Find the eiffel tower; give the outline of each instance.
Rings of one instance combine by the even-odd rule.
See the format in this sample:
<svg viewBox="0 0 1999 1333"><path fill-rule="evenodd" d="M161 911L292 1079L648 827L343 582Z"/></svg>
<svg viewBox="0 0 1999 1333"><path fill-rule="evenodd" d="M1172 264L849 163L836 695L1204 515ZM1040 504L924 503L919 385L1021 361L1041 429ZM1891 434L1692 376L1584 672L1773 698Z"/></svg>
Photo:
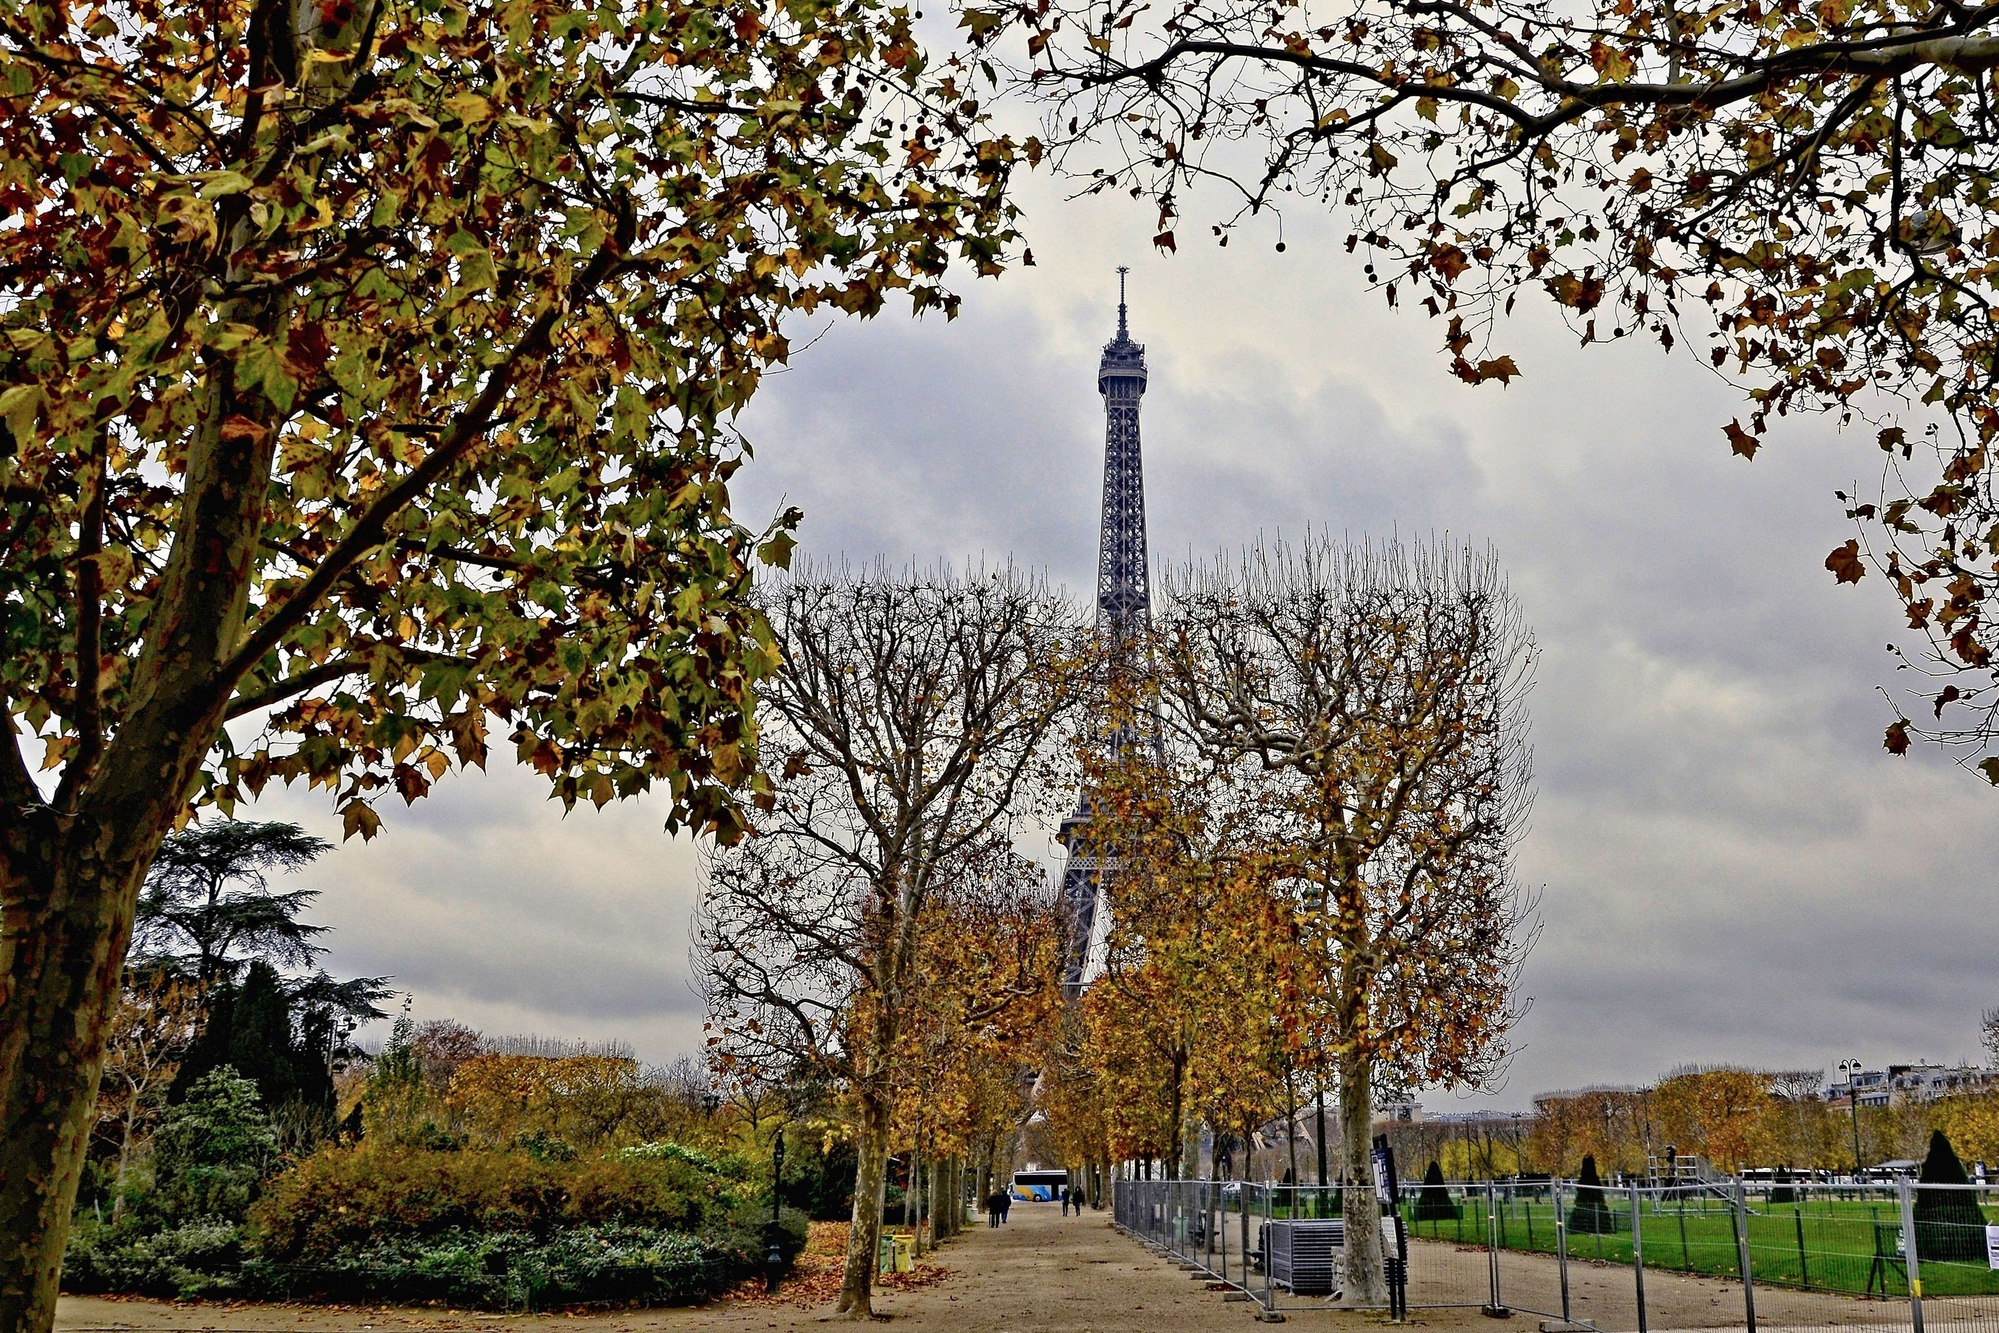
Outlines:
<svg viewBox="0 0 1999 1333"><path fill-rule="evenodd" d="M1144 495L1140 440L1140 403L1148 382L1143 346L1129 338L1125 285L1129 267L1120 266L1117 335L1103 350L1097 377L1106 412L1105 466L1100 531L1096 629L1114 657L1130 652L1151 623ZM1095 929L1099 900L1099 859L1080 852L1091 815L1088 793L1083 793L1076 811L1062 822L1059 834L1069 854L1063 874L1062 893L1071 924L1071 935L1063 963L1063 987L1071 998L1080 993Z"/></svg>

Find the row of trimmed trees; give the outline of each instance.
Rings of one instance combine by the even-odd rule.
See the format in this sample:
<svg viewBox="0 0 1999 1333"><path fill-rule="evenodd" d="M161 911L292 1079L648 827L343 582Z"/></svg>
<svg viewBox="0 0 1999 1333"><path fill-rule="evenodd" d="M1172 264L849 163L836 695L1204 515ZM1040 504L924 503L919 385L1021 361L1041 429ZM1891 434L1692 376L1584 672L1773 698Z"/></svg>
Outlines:
<svg viewBox="0 0 1999 1333"><path fill-rule="evenodd" d="M1100 858L1110 924L1095 981L1049 1051L1060 1089L1045 1105L1073 1150L1093 1159L1140 1160L1174 1176L1194 1170L1202 1128L1242 1174L1367 1181L1375 1106L1415 1085L1481 1086L1505 1063L1517 969L1532 938L1532 902L1515 883L1511 856L1529 804L1531 767L1524 707L1536 650L1494 557L1445 542L1419 546L1341 542L1317 536L1182 570L1169 580L1148 661L1110 688L1121 722L1084 749L1093 809L1089 850ZM1320 1131L1320 1162L1252 1162L1256 1128L1331 1093L1333 1125ZM1381 1238L1371 1192L1348 1191L1346 1208L1354 1300L1372 1301Z"/></svg>
<svg viewBox="0 0 1999 1333"><path fill-rule="evenodd" d="M1418 1083L1477 1086L1504 1063L1516 971L1531 937L1531 910L1511 871L1531 781L1524 709L1535 649L1493 556L1449 544L1372 546L1316 538L1185 571L1169 582L1158 629L1146 643L1090 644L1068 603L1021 574L802 570L762 594L781 663L759 688L764 766L772 775L741 843L709 857L697 933L715 1060L726 1077L836 1087L847 1106L859 1161L841 1311L867 1313L891 1151L946 1166L986 1158L1024 1117L1028 1088L1061 1160L1092 1171L1140 1158L1181 1174L1204 1126L1250 1170L1256 1127L1325 1087L1334 1091L1336 1176L1366 1180L1373 1108L1381 1093ZM1081 783L1089 795L1109 932L1081 1002L1065 1006L1056 985L1065 926L1044 872L1014 845ZM1349 1243L1364 1255L1379 1246L1375 1215L1355 1193Z"/></svg>

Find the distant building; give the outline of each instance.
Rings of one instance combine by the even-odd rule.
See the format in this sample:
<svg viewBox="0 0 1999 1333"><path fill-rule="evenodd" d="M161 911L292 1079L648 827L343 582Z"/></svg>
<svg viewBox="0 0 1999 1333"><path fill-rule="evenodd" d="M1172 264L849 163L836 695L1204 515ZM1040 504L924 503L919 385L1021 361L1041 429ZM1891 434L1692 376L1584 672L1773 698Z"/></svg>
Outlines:
<svg viewBox="0 0 1999 1333"><path fill-rule="evenodd" d="M1844 1107L1855 1101L1863 1108L1925 1102L1953 1095L1988 1091L1999 1084L1999 1071L1966 1065L1949 1066L1925 1061L1908 1064L1891 1064L1882 1069L1858 1071L1848 1079L1827 1084L1825 1099Z"/></svg>

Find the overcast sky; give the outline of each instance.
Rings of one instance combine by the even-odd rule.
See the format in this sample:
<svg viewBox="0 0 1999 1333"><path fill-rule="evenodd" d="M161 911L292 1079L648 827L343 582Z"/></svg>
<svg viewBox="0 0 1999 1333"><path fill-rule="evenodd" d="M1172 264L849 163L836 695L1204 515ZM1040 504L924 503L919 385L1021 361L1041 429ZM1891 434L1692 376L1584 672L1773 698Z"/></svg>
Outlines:
<svg viewBox="0 0 1999 1333"><path fill-rule="evenodd" d="M1821 1067L1848 1056L1877 1061L1976 1055L1979 1010L1999 1002L1989 966L1999 909L1990 888L1999 794L1933 755L1894 760L1880 749L1897 611L1878 577L1836 588L1821 561L1850 532L1831 491L1872 477L1878 458L1866 435L1792 422L1752 464L1731 456L1719 427L1742 409L1693 359L1634 344L1586 349L1530 301L1502 336L1525 374L1511 385L1464 386L1448 374L1438 325L1365 294L1336 221L1294 209L1278 254L1271 231L1157 255L1149 211L1127 201L1067 202L1045 181L1026 194L1036 266L969 288L961 318L838 323L771 382L741 425L757 449L735 492L747 522L800 504L805 552L868 559L1015 558L1091 596L1102 456L1095 359L1115 325L1116 264L1131 264L1131 325L1151 364L1142 426L1154 561L1236 547L1262 533L1449 534L1495 547L1543 648L1532 708L1539 792L1521 877L1541 890L1545 932L1524 973L1528 1012L1509 1079L1480 1103L1514 1109L1555 1087L1646 1081L1686 1061ZM566 816L497 748L490 774L453 775L413 809L387 808L381 837L345 845L308 872L332 935L335 971L392 974L423 1017L453 1016L488 1031L625 1039L655 1059L699 1047L700 1006L687 985L686 935L696 880L691 846L660 834L661 806L647 801ZM263 801L257 816L297 818L337 838L337 824L318 797L294 792ZM1448 1093L1430 1093L1431 1110L1462 1109Z"/></svg>

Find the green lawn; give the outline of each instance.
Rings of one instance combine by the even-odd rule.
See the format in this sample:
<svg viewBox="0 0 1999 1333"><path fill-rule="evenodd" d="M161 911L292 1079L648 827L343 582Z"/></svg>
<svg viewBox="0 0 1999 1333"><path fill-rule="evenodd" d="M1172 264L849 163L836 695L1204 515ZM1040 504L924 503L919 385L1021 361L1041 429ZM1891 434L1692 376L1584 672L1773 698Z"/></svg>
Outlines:
<svg viewBox="0 0 1999 1333"><path fill-rule="evenodd" d="M1752 1270L1755 1282L1849 1293L1906 1296L1908 1279L1898 1251L1901 1230L1898 1204L1891 1198L1869 1201L1817 1199L1802 1205L1764 1203L1752 1197L1748 1227ZM1639 1221L1646 1267L1730 1277L1739 1276L1739 1255L1729 1208L1719 1200L1647 1201ZM1556 1211L1547 1199L1502 1198L1493 1225L1501 1248L1552 1253L1556 1246ZM1925 1296L1999 1294L1999 1271L1991 1271L1983 1257L1983 1235L1974 1227L1963 1240L1981 1256L1974 1262L1919 1261ZM1613 1188L1606 1191L1615 1230L1606 1234L1570 1233L1570 1257L1630 1264L1633 1251L1630 1201ZM1476 1196L1461 1206L1457 1219L1414 1221L1415 1204L1403 1205L1411 1235L1480 1245L1486 1238L1485 1200Z"/></svg>

